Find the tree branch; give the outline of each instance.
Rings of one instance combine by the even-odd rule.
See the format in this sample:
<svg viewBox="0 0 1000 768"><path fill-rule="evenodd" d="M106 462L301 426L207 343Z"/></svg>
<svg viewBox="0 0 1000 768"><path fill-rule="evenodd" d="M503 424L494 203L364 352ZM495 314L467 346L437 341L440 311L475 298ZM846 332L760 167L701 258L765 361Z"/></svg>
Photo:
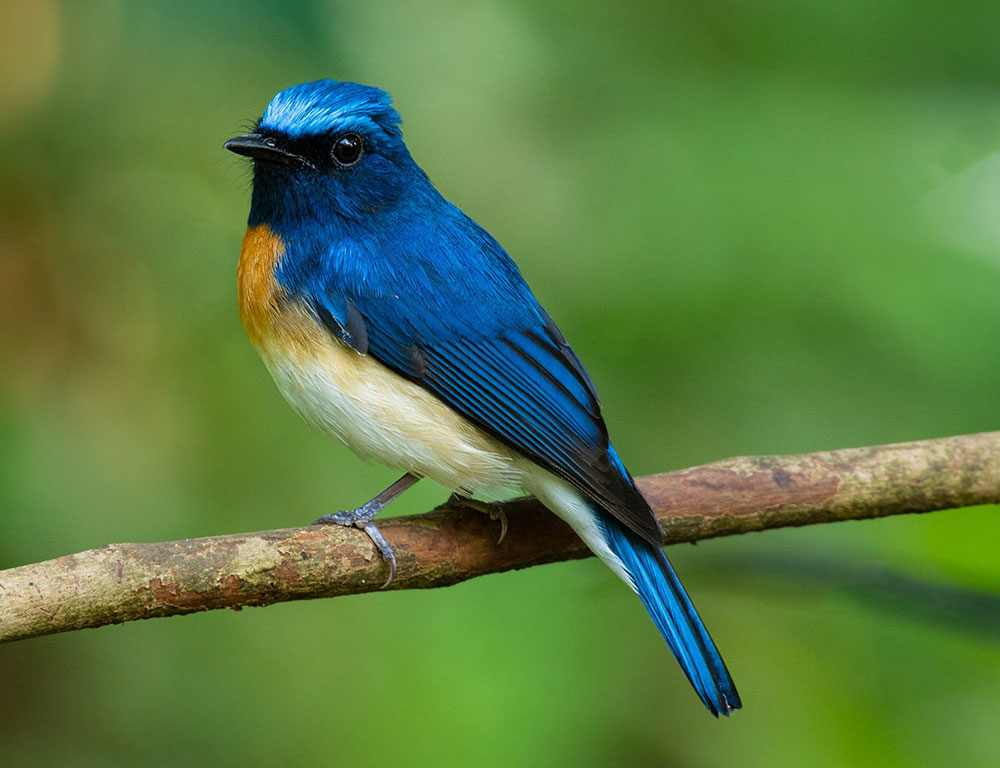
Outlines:
<svg viewBox="0 0 1000 768"><path fill-rule="evenodd" d="M375 591L388 573L365 533L333 526L313 526L149 544L116 544L35 564L0 571L0 642L139 619ZM778 528L937 510L1000 502L1000 431L926 441L783 457L742 457L679 471L640 478L637 482L663 525L665 544ZM480 575L587 556L590 552L567 526L532 499L518 499L502 504L509 521L509 535L497 546L499 525L480 513L447 505L421 515L385 519L379 526L396 551L399 567L390 589L432 588L454 584Z"/></svg>

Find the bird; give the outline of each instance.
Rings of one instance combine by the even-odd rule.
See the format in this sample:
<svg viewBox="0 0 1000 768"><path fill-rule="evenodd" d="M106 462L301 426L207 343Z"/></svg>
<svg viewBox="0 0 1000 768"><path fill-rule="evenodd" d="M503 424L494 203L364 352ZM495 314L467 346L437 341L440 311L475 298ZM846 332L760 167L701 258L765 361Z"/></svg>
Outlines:
<svg viewBox="0 0 1000 768"><path fill-rule="evenodd" d="M395 570L395 556L373 520L378 511L423 477L467 499L515 488L533 495L571 526L588 547L637 595L703 703L714 716L728 715L743 704L716 646L663 551L659 524L609 439L595 386L580 360L499 242L441 194L411 156L401 132L401 119L386 91L363 84L326 79L294 85L275 94L250 132L227 140L224 148L253 160L250 211L237 268L239 313L243 327L285 399L310 426L343 442L352 451L402 472L400 479L358 509L323 515L318 522L354 526L367 532L389 567L389 582Z"/></svg>

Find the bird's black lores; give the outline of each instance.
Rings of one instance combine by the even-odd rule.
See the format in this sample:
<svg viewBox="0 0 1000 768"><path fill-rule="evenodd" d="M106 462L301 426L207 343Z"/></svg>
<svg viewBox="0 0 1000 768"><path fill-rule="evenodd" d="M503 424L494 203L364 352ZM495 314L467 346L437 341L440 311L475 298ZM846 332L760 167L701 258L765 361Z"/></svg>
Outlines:
<svg viewBox="0 0 1000 768"><path fill-rule="evenodd" d="M659 525L610 442L593 382L553 321L535 299L513 262L491 236L438 193L403 144L398 116L384 91L351 83L320 81L292 87L275 96L252 134L229 140L226 148L254 159L254 180L249 227L240 262L240 305L244 325L286 398L312 425L343 440L351 449L408 473L398 482L360 509L328 517L334 522L363 526L389 560L393 554L371 519L384 504L424 476L465 494L519 485L568 522L594 552L635 590L707 708L714 714L727 714L742 705L726 666L662 550Z"/></svg>

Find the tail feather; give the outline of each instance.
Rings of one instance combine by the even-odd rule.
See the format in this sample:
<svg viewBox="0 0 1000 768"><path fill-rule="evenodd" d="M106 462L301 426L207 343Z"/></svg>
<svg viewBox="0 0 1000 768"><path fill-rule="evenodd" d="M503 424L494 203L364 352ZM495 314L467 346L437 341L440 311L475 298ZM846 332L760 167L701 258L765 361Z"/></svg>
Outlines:
<svg viewBox="0 0 1000 768"><path fill-rule="evenodd" d="M642 602L702 701L713 715L728 715L742 706L737 690L720 654L671 565L661 550L647 542L606 513L599 512L600 523L609 548L623 563Z"/></svg>

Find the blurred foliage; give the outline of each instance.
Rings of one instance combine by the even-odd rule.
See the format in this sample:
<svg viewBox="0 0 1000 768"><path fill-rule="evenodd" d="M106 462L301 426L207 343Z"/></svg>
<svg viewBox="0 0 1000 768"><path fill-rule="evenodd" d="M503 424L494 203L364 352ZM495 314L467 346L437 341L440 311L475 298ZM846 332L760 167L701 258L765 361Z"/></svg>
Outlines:
<svg viewBox="0 0 1000 768"><path fill-rule="evenodd" d="M220 147L286 85L326 76L378 84L394 93L411 150L441 189L505 245L594 374L618 448L637 475L740 454L788 453L931 437L1000 428L1000 5L994 2L743 0L596 3L466 2L30 2L2 1L0 18L0 568L123 540L159 540L292 525L364 500L394 478L305 428L284 404L241 333L235 308L234 268L248 205L247 167ZM671 551L736 676L747 708L725 723L706 716L638 604L596 561L557 564L426 593L382 594L136 624L0 646L0 752L6 765L584 765L909 766L997 764L1000 734L992 722L1000 703L998 508L983 508L714 541ZM445 494L428 483L396 504L394 513L422 511Z"/></svg>

